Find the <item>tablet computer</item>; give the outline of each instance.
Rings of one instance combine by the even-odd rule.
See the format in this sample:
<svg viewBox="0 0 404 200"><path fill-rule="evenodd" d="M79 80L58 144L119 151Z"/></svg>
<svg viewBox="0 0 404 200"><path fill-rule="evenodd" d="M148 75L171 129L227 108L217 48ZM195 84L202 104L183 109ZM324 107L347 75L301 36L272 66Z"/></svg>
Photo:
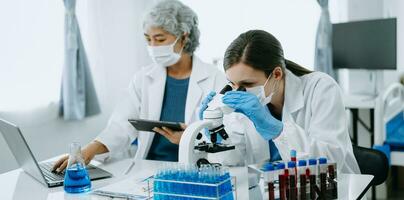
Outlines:
<svg viewBox="0 0 404 200"><path fill-rule="evenodd" d="M175 122L157 121L141 119L129 119L128 121L139 131L147 131L154 132L152 129L155 127L160 127L158 128L165 127L172 129L170 130L177 131L181 131L183 130L179 122Z"/></svg>

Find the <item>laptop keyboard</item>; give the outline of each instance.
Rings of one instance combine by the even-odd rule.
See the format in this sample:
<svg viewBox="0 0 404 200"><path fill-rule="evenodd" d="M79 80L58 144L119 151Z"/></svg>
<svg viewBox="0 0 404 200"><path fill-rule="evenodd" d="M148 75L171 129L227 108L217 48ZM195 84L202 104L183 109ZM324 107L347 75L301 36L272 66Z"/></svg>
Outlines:
<svg viewBox="0 0 404 200"><path fill-rule="evenodd" d="M45 163L40 163L39 165L46 179L53 181L63 181L64 179L65 171L61 172L62 173L52 172L52 171L54 163L52 162L43 162ZM90 164L86 166L87 171L88 170L92 170L97 168L96 167Z"/></svg>
<svg viewBox="0 0 404 200"><path fill-rule="evenodd" d="M46 179L53 181L63 181L64 177L64 171L60 173L52 172L53 164L55 163L51 162L47 162L45 163L41 163L40 166L41 170L43 173Z"/></svg>

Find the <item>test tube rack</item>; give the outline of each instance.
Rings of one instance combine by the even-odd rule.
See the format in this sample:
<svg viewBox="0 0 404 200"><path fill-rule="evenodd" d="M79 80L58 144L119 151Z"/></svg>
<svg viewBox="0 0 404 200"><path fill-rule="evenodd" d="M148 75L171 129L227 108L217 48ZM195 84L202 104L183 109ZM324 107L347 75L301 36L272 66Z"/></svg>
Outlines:
<svg viewBox="0 0 404 200"><path fill-rule="evenodd" d="M180 200L237 200L236 190L237 188L236 177L232 176L218 183L206 183L185 181L181 181L160 179L152 177L148 179L148 187L144 189L148 192L148 196L156 200L169 200L173 199Z"/></svg>
<svg viewBox="0 0 404 200"><path fill-rule="evenodd" d="M295 177L296 189L292 190L286 185L284 190L286 195L285 197L281 197L281 189L279 177L279 171L275 173L275 178L273 182L273 187L274 199L287 200L309 200L314 199L318 200L327 199L338 199L337 174L337 167L336 163L327 163L327 169L325 179L321 180L321 175L316 172L320 172L320 166L316 165L315 185L311 185L309 177L306 176L306 182L304 190L301 190L300 178L297 174ZM269 199L269 194L270 190L268 182L264 181L268 175L268 171L265 170L265 165L270 164L277 166L280 163L288 163L284 161L278 161L274 162L267 162L253 165L249 165L249 168L261 174L261 184L263 184L264 192L263 191L264 200ZM329 169L333 169L335 173L331 174ZM301 191L305 191L305 195L301 195ZM294 170L299 171L296 169L291 169L285 168L289 170ZM295 194L291 196L291 192L295 192ZM290 183L289 179L286 183ZM312 194L314 190L315 194Z"/></svg>

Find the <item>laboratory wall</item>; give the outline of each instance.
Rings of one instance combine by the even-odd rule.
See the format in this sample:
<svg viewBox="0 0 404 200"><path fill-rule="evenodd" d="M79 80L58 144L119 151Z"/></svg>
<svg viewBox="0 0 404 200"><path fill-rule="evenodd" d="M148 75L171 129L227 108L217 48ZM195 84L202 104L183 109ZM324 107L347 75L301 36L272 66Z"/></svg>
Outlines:
<svg viewBox="0 0 404 200"><path fill-rule="evenodd" d="M249 1L237 0L223 0L219 1L211 0L200 1L190 0L184 0L182 1L195 10L199 17L201 33L201 45L196 54L209 63L217 60L219 69L222 69L220 62L223 58L227 46L241 33L251 29L262 29L271 33L280 40L283 46L285 55L288 59L292 60L310 69L314 69L314 52L316 31L320 13L320 8L317 1L310 1L288 0L284 1L270 0L253 0ZM332 20L339 20L345 13L338 8L346 6L336 1L330 1L330 13Z"/></svg>

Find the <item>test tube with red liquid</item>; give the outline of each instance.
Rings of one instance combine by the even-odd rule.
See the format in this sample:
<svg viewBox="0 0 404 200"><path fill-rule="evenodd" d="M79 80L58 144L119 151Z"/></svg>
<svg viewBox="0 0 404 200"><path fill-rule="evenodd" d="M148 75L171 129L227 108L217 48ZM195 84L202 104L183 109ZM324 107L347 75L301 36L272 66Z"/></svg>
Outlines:
<svg viewBox="0 0 404 200"><path fill-rule="evenodd" d="M306 194L307 176L307 172L310 172L308 168L307 167L307 161L305 160L299 160L298 165L298 172L300 183L300 188L299 192L300 200L306 200Z"/></svg>
<svg viewBox="0 0 404 200"><path fill-rule="evenodd" d="M310 199L313 200L317 199L316 189L317 185L316 185L317 167L317 160L315 159L309 159L309 175L310 193Z"/></svg>
<svg viewBox="0 0 404 200"><path fill-rule="evenodd" d="M276 166L278 174L279 186L279 199L281 200L285 200L287 199L286 194L286 180L289 174L287 169L285 169L285 164L283 163L278 163Z"/></svg>
<svg viewBox="0 0 404 200"><path fill-rule="evenodd" d="M331 197L334 199L337 199L338 197L337 183L336 181L337 177L336 164L334 163L332 163L328 165L329 181L331 193Z"/></svg>
<svg viewBox="0 0 404 200"><path fill-rule="evenodd" d="M296 162L292 161L290 161L288 162L289 176L289 180L288 184L289 188L289 194L288 199L291 200L297 200L297 175L295 171L296 171Z"/></svg>
<svg viewBox="0 0 404 200"><path fill-rule="evenodd" d="M291 161L292 161L296 163L297 163L297 154L296 150L292 150L290 151ZM294 168L295 174L297 174L297 167ZM297 182L297 175L295 181Z"/></svg>
<svg viewBox="0 0 404 200"><path fill-rule="evenodd" d="M275 179L275 174L276 172L273 165L269 163L264 166L264 180L265 182L268 186L268 199L271 200L275 200L275 195L274 191L275 189L274 185Z"/></svg>
<svg viewBox="0 0 404 200"><path fill-rule="evenodd" d="M327 163L327 159L323 157L322 157L318 159L319 163L320 182L320 188L321 196L324 198L326 196L327 174L327 167L328 167Z"/></svg>

